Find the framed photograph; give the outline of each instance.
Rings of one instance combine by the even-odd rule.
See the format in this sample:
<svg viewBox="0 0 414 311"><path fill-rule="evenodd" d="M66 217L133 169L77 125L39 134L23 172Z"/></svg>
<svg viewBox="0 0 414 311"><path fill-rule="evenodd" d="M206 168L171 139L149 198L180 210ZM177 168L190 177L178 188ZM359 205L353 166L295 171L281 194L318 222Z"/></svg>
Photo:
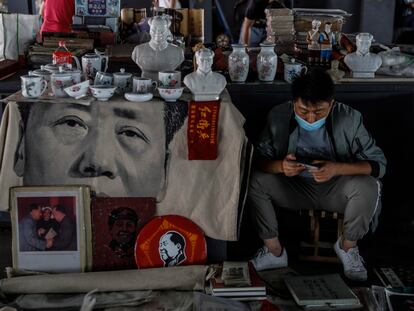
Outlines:
<svg viewBox="0 0 414 311"><path fill-rule="evenodd" d="M40 187L14 187L10 189L10 198L13 242L12 243L13 264L14 268L48 272L82 272L88 269L86 238L89 234L85 231L90 230L90 191L88 186L42 186Z"/></svg>
<svg viewBox="0 0 414 311"><path fill-rule="evenodd" d="M101 197L92 199L91 207L92 229L92 271L128 269L136 269L135 256L135 245L138 234L143 226L155 215L156 209L156 199L148 197L115 197L109 198Z"/></svg>

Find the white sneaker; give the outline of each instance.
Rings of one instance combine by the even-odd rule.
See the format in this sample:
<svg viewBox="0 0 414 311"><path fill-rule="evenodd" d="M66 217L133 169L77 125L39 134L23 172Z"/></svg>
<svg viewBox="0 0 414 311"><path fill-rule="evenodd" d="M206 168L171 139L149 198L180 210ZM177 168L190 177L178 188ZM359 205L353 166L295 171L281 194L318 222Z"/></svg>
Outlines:
<svg viewBox="0 0 414 311"><path fill-rule="evenodd" d="M272 254L266 246L264 246L258 250L255 256L251 261L257 271L287 267L288 265L288 259L286 251L284 247L282 253L279 257Z"/></svg>
<svg viewBox="0 0 414 311"><path fill-rule="evenodd" d="M367 271L363 264L364 262L363 258L359 254L358 246L351 248L346 252L341 248L340 244L341 236L334 245L334 249L337 255L341 261L343 265L344 269L344 273L347 278L351 280L360 281L367 281Z"/></svg>

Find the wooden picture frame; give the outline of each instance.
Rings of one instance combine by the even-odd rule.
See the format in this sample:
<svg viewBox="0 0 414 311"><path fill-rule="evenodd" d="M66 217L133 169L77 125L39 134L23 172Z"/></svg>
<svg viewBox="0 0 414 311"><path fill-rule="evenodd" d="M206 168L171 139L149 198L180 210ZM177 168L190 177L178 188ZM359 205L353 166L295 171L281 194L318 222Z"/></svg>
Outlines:
<svg viewBox="0 0 414 311"><path fill-rule="evenodd" d="M90 269L90 258L88 254L91 247L89 238L91 234L90 207L90 190L89 186L73 185L62 186L14 187L10 188L10 200L12 231L12 245L13 267L17 269L23 269L46 272L83 272Z"/></svg>

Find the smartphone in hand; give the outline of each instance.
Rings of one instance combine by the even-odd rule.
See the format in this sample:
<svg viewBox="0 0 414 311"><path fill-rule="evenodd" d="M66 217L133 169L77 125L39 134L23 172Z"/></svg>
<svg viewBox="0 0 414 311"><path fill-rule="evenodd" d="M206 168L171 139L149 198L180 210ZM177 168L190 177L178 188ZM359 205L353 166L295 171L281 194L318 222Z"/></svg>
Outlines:
<svg viewBox="0 0 414 311"><path fill-rule="evenodd" d="M316 163L312 163L315 159L310 158L306 157L296 156L296 162L304 166L305 168L310 169L318 169L320 168L320 164Z"/></svg>

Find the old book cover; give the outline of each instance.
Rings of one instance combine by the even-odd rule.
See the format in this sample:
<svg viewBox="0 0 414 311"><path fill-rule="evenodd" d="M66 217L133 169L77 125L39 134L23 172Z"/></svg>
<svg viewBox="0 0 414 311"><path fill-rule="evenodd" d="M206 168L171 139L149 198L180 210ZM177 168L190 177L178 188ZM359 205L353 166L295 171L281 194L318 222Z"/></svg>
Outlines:
<svg viewBox="0 0 414 311"><path fill-rule="evenodd" d="M137 236L141 228L155 215L156 207L156 203L155 198L150 198L128 197L123 198L119 197L114 197L110 198L96 198L92 199L91 213L92 229L92 271L99 271L105 270L136 269L134 253L134 248Z"/></svg>
<svg viewBox="0 0 414 311"><path fill-rule="evenodd" d="M321 310L325 307L341 307L342 310L348 306L354 308L361 305L357 297L345 283L339 275L340 274L330 274L328 275L304 276L296 276L285 279L286 284L293 297L298 305L305 307L309 309L318 308Z"/></svg>

